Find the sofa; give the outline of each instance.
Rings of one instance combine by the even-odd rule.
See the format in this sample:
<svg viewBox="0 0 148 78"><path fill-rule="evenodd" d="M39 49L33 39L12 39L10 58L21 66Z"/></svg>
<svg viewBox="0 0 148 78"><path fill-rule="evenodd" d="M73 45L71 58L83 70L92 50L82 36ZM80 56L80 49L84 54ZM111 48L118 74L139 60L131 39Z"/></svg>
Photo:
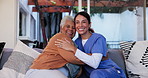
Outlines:
<svg viewBox="0 0 148 78"><path fill-rule="evenodd" d="M113 60L117 65L123 69L127 77L128 78L148 78L148 41L138 41L134 42L121 42L120 45L121 49L108 49L108 54L109 58ZM37 48L31 48L24 44L20 41L18 41L18 42L14 49L6 48L3 49L3 53L0 64L0 68L3 68L0 71L0 78L24 78L25 74L29 67L32 63L32 61L44 50Z"/></svg>
<svg viewBox="0 0 148 78"><path fill-rule="evenodd" d="M116 63L118 64L116 65L119 65L125 72L126 73L125 65L124 60L123 53L122 55L122 50L118 49L109 49L108 52L110 58ZM3 50L3 54L0 65L0 68L2 68L7 61L8 59L9 56L10 58L11 53L12 55L13 49L8 48L4 48ZM32 48L35 50L40 53L42 52L42 49L36 48ZM19 77L17 78L21 78L23 77ZM15 75L14 78L16 77ZM7 78L6 76L5 78ZM12 76L11 78L13 78ZM19 59L19 58L18 57L18 59ZM9 73L10 73L10 72L9 71ZM1 73L0 72L0 74L1 74ZM9 75L9 74L8 73L8 75ZM1 75L0 77L1 78Z"/></svg>
<svg viewBox="0 0 148 78"><path fill-rule="evenodd" d="M125 73L125 75L127 75L125 62L124 59L125 61L123 53L121 49L108 49L108 54L109 58L113 60L118 66L122 68Z"/></svg>

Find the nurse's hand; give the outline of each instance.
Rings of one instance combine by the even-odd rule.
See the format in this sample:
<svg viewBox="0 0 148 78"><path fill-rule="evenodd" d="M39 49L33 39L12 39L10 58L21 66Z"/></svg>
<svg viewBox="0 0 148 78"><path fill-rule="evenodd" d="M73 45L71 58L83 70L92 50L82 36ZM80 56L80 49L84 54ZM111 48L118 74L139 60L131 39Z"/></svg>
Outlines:
<svg viewBox="0 0 148 78"><path fill-rule="evenodd" d="M72 51L75 52L77 48L75 47L74 43L69 41L65 39L61 40L63 39L58 39L55 41L55 45L60 48L64 49L68 51Z"/></svg>

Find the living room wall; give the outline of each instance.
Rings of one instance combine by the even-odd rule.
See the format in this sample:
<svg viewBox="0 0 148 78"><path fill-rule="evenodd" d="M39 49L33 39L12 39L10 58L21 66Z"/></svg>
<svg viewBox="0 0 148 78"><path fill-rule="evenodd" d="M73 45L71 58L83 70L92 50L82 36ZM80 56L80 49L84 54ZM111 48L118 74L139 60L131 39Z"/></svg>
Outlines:
<svg viewBox="0 0 148 78"><path fill-rule="evenodd" d="M99 33L105 36L108 42L109 41L119 41L120 35L119 36L120 32L119 34L120 20L120 14L118 13L105 13L101 14L97 14L91 17L91 21L92 21L91 27L95 30L95 32Z"/></svg>
<svg viewBox="0 0 148 78"><path fill-rule="evenodd" d="M147 32L146 37L147 41L148 39L148 8L146 8L146 31L147 29L146 34Z"/></svg>
<svg viewBox="0 0 148 78"><path fill-rule="evenodd" d="M18 21L17 23L18 15L18 4L17 0L0 0L0 41L4 41L6 42L6 46L4 47L9 48L14 48L15 45L18 37L16 36L18 36L17 33Z"/></svg>
<svg viewBox="0 0 148 78"><path fill-rule="evenodd" d="M123 21L119 24L121 25L120 28L120 34L121 40L126 41L133 41L137 40L137 21L136 16L134 12L131 12L127 10L125 12L121 13L120 18L121 16L121 21Z"/></svg>

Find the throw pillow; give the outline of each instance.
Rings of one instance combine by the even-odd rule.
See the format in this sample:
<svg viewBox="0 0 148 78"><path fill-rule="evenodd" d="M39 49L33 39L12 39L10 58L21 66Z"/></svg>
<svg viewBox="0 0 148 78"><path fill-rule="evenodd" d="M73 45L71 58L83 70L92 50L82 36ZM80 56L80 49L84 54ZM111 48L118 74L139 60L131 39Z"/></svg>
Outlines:
<svg viewBox="0 0 148 78"><path fill-rule="evenodd" d="M18 41L12 53L5 64L4 65L2 69L1 71L0 69L0 78L24 78L26 72L29 68L33 61L39 54L39 52L38 52L24 44L20 41Z"/></svg>
<svg viewBox="0 0 148 78"><path fill-rule="evenodd" d="M3 54L3 50L5 43L6 42L0 42L0 65L1 63L1 58Z"/></svg>
<svg viewBox="0 0 148 78"><path fill-rule="evenodd" d="M129 78L148 78L148 41L137 41L135 42L120 42L120 46L123 51L123 52L125 59L126 66L127 72Z"/></svg>

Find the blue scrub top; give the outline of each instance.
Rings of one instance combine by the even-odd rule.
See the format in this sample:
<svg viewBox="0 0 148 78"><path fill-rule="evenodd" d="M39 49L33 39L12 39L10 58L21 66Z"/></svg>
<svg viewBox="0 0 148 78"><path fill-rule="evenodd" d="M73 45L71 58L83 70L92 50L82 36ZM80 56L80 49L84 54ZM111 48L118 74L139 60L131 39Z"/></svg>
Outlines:
<svg viewBox="0 0 148 78"><path fill-rule="evenodd" d="M92 33L92 34L85 44L83 48L82 41L81 37L78 37L75 41L75 42L78 47L78 49L79 49L84 52L87 53L102 53L104 57L105 55L106 57L107 51L107 49L106 40L104 36L100 34L94 33ZM115 67L115 68L120 70L120 68L110 59L102 61L101 61L97 69L104 69L108 68ZM95 71L95 69L87 65L84 66L84 67L88 74L90 74L94 69Z"/></svg>

